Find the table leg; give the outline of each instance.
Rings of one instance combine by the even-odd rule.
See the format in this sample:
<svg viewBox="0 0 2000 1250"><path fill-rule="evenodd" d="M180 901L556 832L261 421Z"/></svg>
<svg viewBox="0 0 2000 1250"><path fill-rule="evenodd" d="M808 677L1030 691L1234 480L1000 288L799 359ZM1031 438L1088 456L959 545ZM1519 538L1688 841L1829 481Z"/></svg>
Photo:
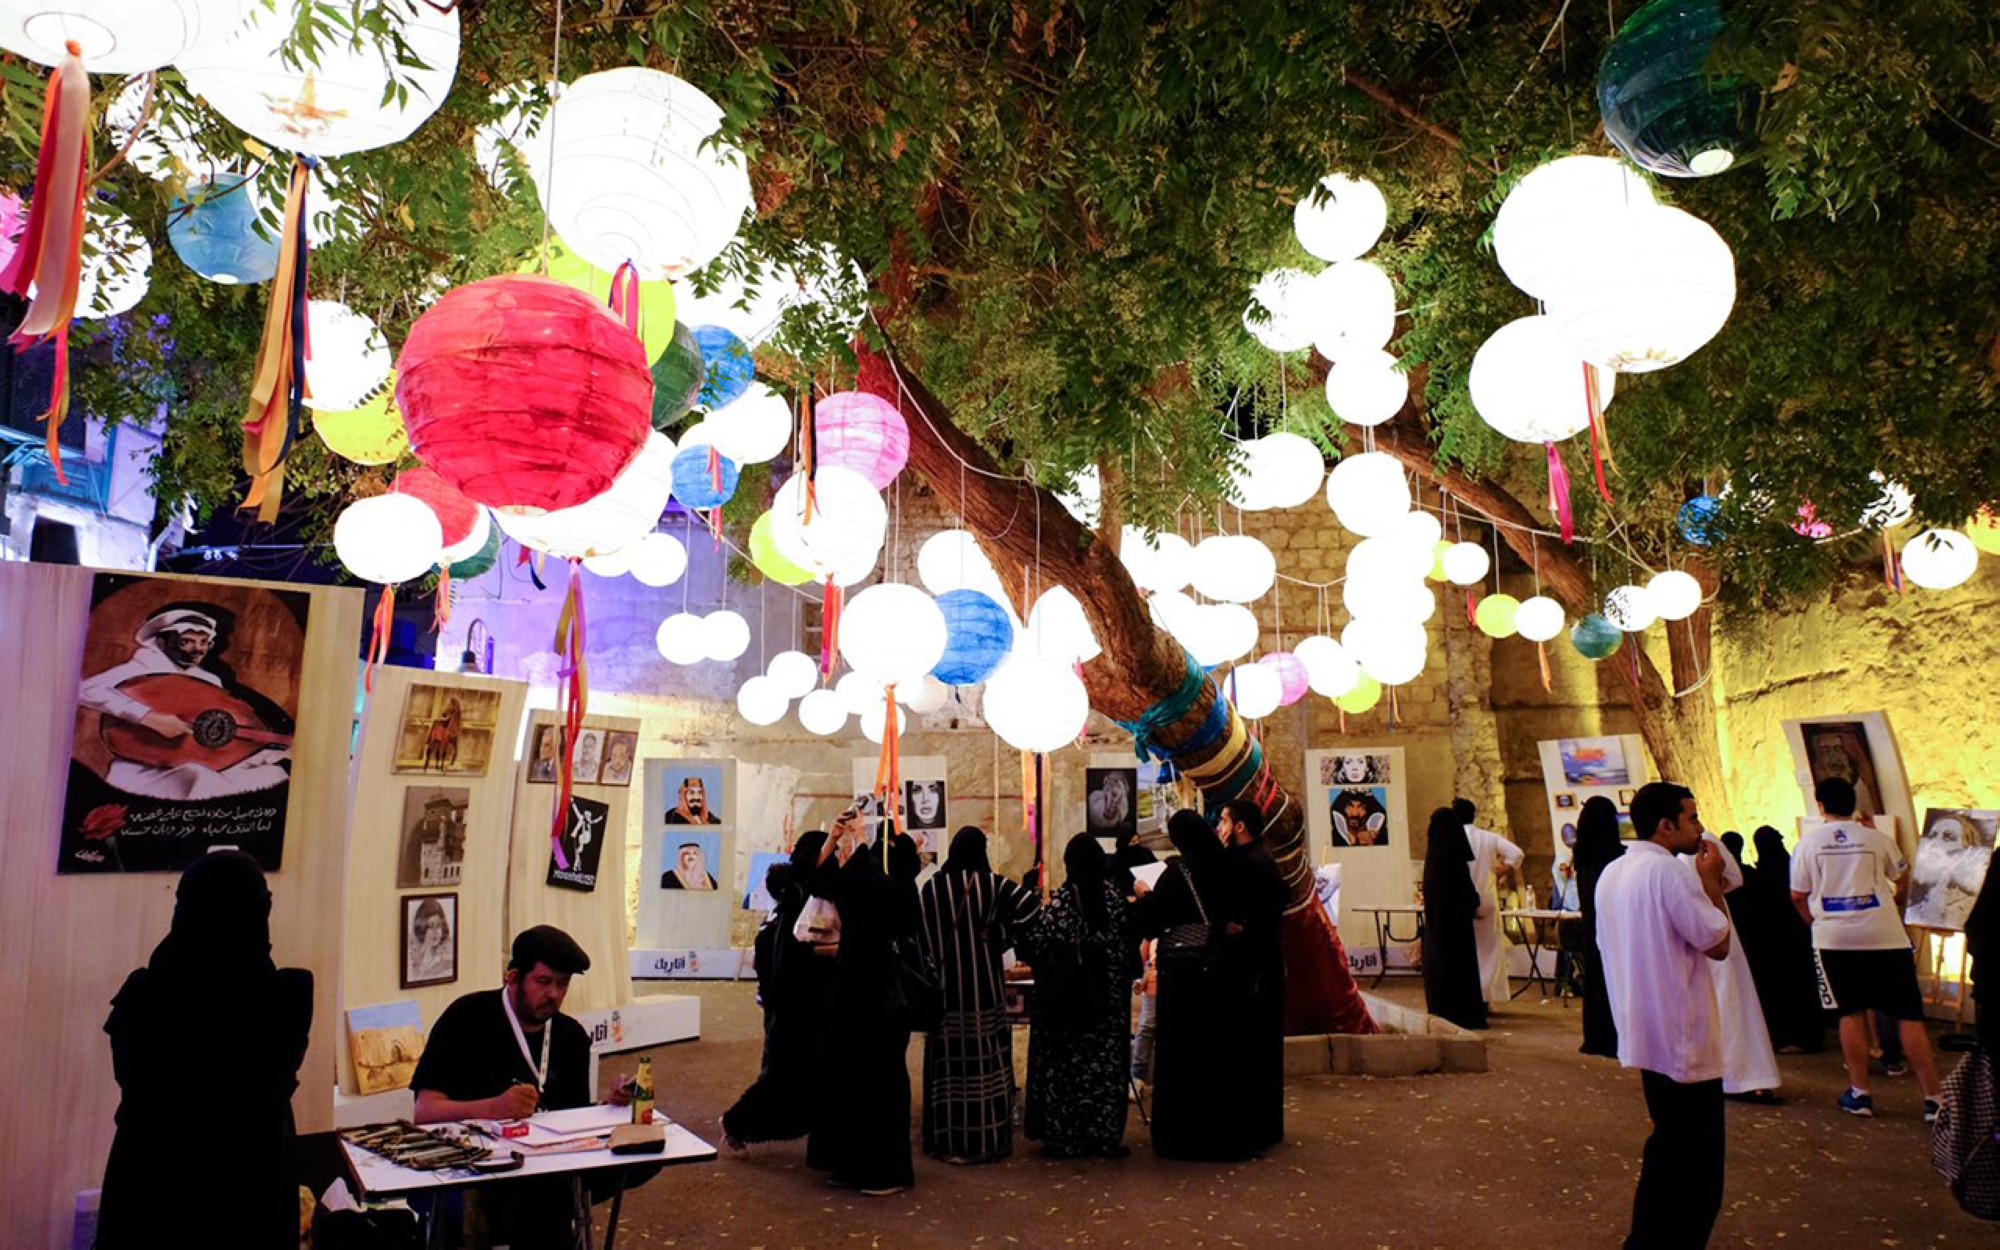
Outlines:
<svg viewBox="0 0 2000 1250"><path fill-rule="evenodd" d="M1387 969L1386 958L1386 939L1383 913L1378 911L1373 913L1378 937L1378 973L1370 988L1378 988L1385 977Z"/></svg>
<svg viewBox="0 0 2000 1250"><path fill-rule="evenodd" d="M576 1233L576 1243L583 1250L593 1250L594 1240L587 1186L580 1175L572 1178L572 1195Z"/></svg>
<svg viewBox="0 0 2000 1250"><path fill-rule="evenodd" d="M613 1250L621 1213L626 1173L622 1167L616 1170L617 1186L613 1194L607 1218L607 1226L603 1250Z"/></svg>

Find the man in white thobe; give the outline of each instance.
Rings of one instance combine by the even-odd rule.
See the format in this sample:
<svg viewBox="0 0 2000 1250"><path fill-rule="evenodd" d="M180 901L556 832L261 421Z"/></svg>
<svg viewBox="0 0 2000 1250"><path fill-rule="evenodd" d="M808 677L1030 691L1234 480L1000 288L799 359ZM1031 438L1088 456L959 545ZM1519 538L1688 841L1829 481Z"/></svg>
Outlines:
<svg viewBox="0 0 2000 1250"><path fill-rule="evenodd" d="M1715 994L1723 1053L1723 1085L1725 1096L1740 1097L1763 1094L1773 1098L1781 1081L1774 1052L1748 961L1732 922L1728 955L1707 965ZM1721 886L1725 896L1741 888L1744 883L1743 871L1735 857L1715 835L1704 830L1700 839L1713 845L1722 862ZM1683 853L1678 857L1691 866L1696 862L1693 853Z"/></svg>
<svg viewBox="0 0 2000 1250"><path fill-rule="evenodd" d="M1463 825L1474 856L1468 867L1480 900L1474 927L1481 983L1488 1003L1505 1003L1511 998L1505 955L1507 945L1500 914L1496 873L1505 872L1510 878L1516 876L1525 857L1523 850L1502 835L1475 825L1476 807L1469 799L1457 798L1451 807Z"/></svg>

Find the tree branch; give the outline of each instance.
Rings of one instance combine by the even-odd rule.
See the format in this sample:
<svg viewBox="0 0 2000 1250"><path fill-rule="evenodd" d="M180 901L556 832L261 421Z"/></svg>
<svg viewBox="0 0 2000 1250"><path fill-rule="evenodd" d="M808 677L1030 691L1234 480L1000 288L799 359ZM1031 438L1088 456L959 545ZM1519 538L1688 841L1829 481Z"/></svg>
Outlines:
<svg viewBox="0 0 2000 1250"><path fill-rule="evenodd" d="M1344 73L1344 82L1377 102L1390 112L1410 123L1464 156L1462 139L1454 133L1430 121L1414 108L1397 99L1384 88L1350 70ZM1497 166L1466 155L1468 163L1492 176L1497 176L1500 172Z"/></svg>

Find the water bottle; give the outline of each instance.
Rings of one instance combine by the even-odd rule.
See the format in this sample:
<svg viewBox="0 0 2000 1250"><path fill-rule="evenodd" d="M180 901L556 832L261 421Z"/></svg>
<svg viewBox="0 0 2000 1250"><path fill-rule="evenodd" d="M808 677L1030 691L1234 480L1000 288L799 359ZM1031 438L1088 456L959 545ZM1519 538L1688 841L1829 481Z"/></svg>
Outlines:
<svg viewBox="0 0 2000 1250"><path fill-rule="evenodd" d="M1525 909L1529 911L1533 911L1537 910L1537 899L1535 887L1530 885L1525 888Z"/></svg>

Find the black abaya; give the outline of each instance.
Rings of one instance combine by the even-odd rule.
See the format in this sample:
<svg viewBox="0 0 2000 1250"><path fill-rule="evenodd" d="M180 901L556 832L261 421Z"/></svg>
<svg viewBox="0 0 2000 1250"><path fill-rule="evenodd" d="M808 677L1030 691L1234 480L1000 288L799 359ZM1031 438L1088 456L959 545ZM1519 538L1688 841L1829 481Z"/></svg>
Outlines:
<svg viewBox="0 0 2000 1250"><path fill-rule="evenodd" d="M1965 953L1972 961L1972 990L1977 1009L1976 1031L1981 1044L1990 1055L2000 1057L2000 872L1988 870L1980 892L1965 922Z"/></svg>
<svg viewBox="0 0 2000 1250"><path fill-rule="evenodd" d="M1447 811L1444 820L1431 822L1423 875L1424 928L1422 958L1427 1012L1466 1029L1487 1028L1485 989L1480 978L1475 921L1480 899L1466 866L1473 856L1462 822Z"/></svg>
<svg viewBox="0 0 2000 1250"><path fill-rule="evenodd" d="M764 1043L759 1076L723 1116L723 1129L736 1140L744 1143L795 1139L806 1135L817 1121L817 1104L826 1083L817 1061L831 1018L834 960L793 937L793 929L809 895L805 886L814 865L800 863L800 849L794 849L793 880L782 892L775 913L758 935L759 947L769 952L767 973L760 982L764 1023ZM814 831L800 838L800 846L816 857L822 835Z"/></svg>
<svg viewBox="0 0 2000 1250"><path fill-rule="evenodd" d="M1261 1148L1277 1144L1284 1137L1284 1043L1285 993L1281 922L1289 891L1270 853L1261 840L1229 847L1227 854L1235 884L1223 906L1225 914L1242 925L1244 932L1233 946L1241 964L1232 972L1244 979L1250 1007L1250 1032L1243 1058L1249 1099L1248 1110L1256 1122L1253 1137Z"/></svg>
<svg viewBox="0 0 2000 1250"><path fill-rule="evenodd" d="M1790 894L1790 857L1779 834L1767 828L1754 835L1759 859L1754 870L1746 873L1746 884L1730 897L1741 896L1755 920L1741 936L1773 1049L1818 1052L1825 1047L1825 1012L1819 997L1817 964L1813 948L1811 927L1798 912Z"/></svg>
<svg viewBox="0 0 2000 1250"><path fill-rule="evenodd" d="M1605 868L1625 852L1616 827L1616 809L1611 810L1606 826L1580 817L1578 838L1573 859L1576 874L1581 922L1580 956L1583 964L1582 1043L1578 1050L1584 1054L1616 1059L1618 1051L1617 1033L1597 938L1596 886ZM1595 797L1585 803L1585 815L1589 815L1592 804L1610 802Z"/></svg>

